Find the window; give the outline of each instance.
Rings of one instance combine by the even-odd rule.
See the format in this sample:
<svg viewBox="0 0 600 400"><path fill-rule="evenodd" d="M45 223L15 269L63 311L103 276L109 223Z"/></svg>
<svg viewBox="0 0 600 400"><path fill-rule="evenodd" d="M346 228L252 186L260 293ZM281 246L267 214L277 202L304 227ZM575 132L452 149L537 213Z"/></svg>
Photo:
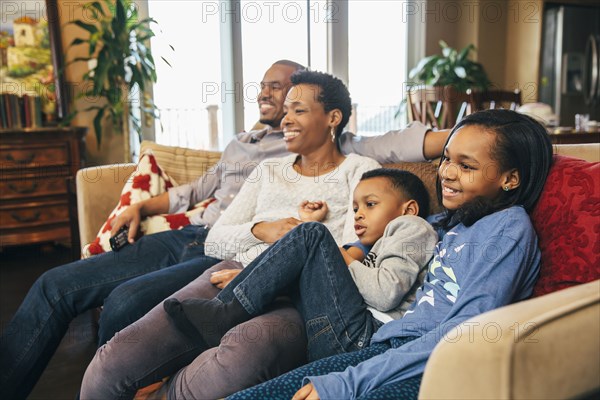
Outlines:
<svg viewBox="0 0 600 400"><path fill-rule="evenodd" d="M349 126L360 134L370 135L400 128L405 118L399 107L404 96L407 71L407 51L411 43L419 43L418 33L408 44L403 2L384 0L281 0L277 1L257 0L250 1L240 0L203 1L197 0L148 0L148 14L156 19L161 32L152 42L159 78L154 90L154 100L161 110L163 130L157 122L156 141L160 143L197 148L224 147L236 129L250 130L258 120L258 111L255 103L264 71L277 59L288 59L310 66L314 70L333 71L348 84L356 110ZM162 54L168 59L172 68L158 61ZM231 108L232 101L243 102L244 107ZM233 23L237 28L227 32L224 25ZM244 81L242 85L234 86L235 75ZM233 62L241 56L242 62ZM228 115L224 121L220 115ZM235 86L236 94L230 93Z"/></svg>
<svg viewBox="0 0 600 400"><path fill-rule="evenodd" d="M219 105L221 101L221 49L219 37L220 27L218 11L214 8L215 2L209 2L182 0L149 0L148 5L149 14L159 23L152 26L156 34L151 43L156 63L158 80L153 89L155 102L160 110L161 118L155 125L155 139L157 143L185 147L206 149L214 147L220 121ZM172 67L161 61L160 56L165 57Z"/></svg>
<svg viewBox="0 0 600 400"><path fill-rule="evenodd" d="M323 1L312 1L309 9L307 1L260 1L240 2L240 17L242 33L242 45L244 92L244 126L246 130L251 129L258 120L258 114L256 99L260 89L260 82L264 73L273 62L282 59L292 60L306 66L309 66L309 46L310 48L310 64L313 69L326 71L326 21ZM309 23L311 40L309 45Z"/></svg>
<svg viewBox="0 0 600 400"><path fill-rule="evenodd" d="M380 134L392 129L399 129L402 124L398 113L401 102L405 95L405 84L407 73L406 59L407 37L406 21L402 21L404 2L380 0L356 0L348 2L348 13L349 29L348 36L349 70L349 88L355 108L356 133L363 135Z"/></svg>

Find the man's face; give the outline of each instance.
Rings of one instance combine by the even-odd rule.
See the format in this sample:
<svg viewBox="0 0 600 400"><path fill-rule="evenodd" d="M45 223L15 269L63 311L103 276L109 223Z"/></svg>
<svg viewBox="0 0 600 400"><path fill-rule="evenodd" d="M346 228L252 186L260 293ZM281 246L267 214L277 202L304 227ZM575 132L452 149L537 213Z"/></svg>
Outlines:
<svg viewBox="0 0 600 400"><path fill-rule="evenodd" d="M285 65L275 64L267 70L261 83L261 91L257 99L259 107L260 117L259 121L263 124L268 125L274 128L279 128L283 115L283 104L287 93L291 85L290 76L295 72L295 68Z"/></svg>

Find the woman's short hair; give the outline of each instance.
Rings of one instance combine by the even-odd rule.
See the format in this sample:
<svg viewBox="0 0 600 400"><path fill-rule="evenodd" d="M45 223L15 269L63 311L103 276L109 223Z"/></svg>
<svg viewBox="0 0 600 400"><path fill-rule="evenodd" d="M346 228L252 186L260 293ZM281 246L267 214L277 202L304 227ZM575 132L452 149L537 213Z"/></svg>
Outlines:
<svg viewBox="0 0 600 400"><path fill-rule="evenodd" d="M348 121L352 111L352 105L350 95L348 89L340 79L329 74L317 71L299 70L292 75L290 79L294 86L302 84L314 85L320 88L317 100L324 106L325 113L338 108L342 114L342 119L336 130L336 140L342 132Z"/></svg>

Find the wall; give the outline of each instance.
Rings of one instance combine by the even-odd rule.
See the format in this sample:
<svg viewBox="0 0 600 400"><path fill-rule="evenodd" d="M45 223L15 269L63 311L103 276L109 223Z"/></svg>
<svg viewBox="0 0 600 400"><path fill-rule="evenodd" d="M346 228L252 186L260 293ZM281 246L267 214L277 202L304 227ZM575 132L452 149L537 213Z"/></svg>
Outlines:
<svg viewBox="0 0 600 400"><path fill-rule="evenodd" d="M475 45L478 50L472 58L483 64L493 85L499 88L510 90L517 88L522 90L524 102L537 101L537 88L541 42L542 14L543 0L461 0L449 2L441 0L428 0L423 10L427 24L426 31L426 54L440 53L438 41L443 38L451 47L461 48L471 43Z"/></svg>
<svg viewBox="0 0 600 400"><path fill-rule="evenodd" d="M124 162L123 139L122 135L113 134L109 126L103 128L101 148L98 148L93 127L93 112L80 112L72 122L72 126L83 126L88 127L88 134L86 140L86 166ZM92 2L88 0L74 1L70 0L57 0L60 11L61 37L66 62L77 57L83 57L87 55L87 46L81 45L69 49L69 44L77 37L87 38L86 31L68 22L76 20L83 20L87 23L91 23L89 16L85 19L82 10L85 3ZM86 63L80 62L68 65L65 72L65 77L70 86L71 98L74 99L81 89L81 78L88 68ZM92 99L76 99L75 107L79 110L98 104ZM74 107L72 103L69 108L73 111Z"/></svg>

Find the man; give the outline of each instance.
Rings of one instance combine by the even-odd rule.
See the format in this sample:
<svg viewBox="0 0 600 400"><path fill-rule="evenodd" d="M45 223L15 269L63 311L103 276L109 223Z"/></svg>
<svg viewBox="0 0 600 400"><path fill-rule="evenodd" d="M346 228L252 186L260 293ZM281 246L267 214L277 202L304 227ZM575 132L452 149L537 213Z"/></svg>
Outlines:
<svg viewBox="0 0 600 400"><path fill-rule="evenodd" d="M168 193L135 205L119 216L112 227L114 233L123 224L129 225L129 245L115 253L109 253L57 267L43 274L34 284L0 339L0 393L2 398L25 398L32 389L64 336L72 319L86 310L104 305L100 320L99 345L103 344L117 332L134 322L167 297L193 280L218 261L204 254L204 242L208 230L231 201L252 169L245 166L255 165L263 159L287 155L280 126L283 115L283 103L289 87L291 74L302 67L290 61L282 60L272 65L264 75L258 100L261 123L267 125L266 129L241 134L227 146L217 166L214 170L190 184L171 189ZM360 138L346 132L340 142L343 152L357 152L383 162L429 158L440 154L448 132L429 132L420 124L403 131L391 132L378 138ZM216 201L210 204L203 214L194 218L191 225L181 230L164 232L143 237L134 244L133 240L141 217L154 214L179 212L207 197L215 197Z"/></svg>

